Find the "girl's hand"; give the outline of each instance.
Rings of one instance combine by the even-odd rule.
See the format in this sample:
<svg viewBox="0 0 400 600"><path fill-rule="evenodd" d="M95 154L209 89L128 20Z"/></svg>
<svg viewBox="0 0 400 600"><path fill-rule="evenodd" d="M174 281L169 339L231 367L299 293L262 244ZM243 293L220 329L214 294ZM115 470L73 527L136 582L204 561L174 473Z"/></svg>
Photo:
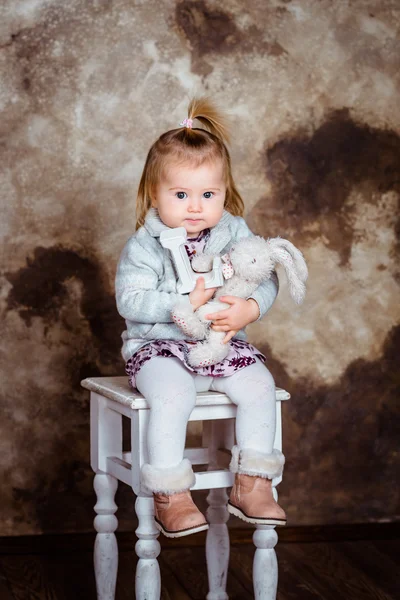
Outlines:
<svg viewBox="0 0 400 600"><path fill-rule="evenodd" d="M210 300L217 288L213 287L205 289L205 280L203 276L201 276L196 279L196 284L194 289L190 292L189 297L190 302L192 305L194 310L196 310L201 306Z"/></svg>
<svg viewBox="0 0 400 600"><path fill-rule="evenodd" d="M251 298L247 300L234 296L224 296L217 299L223 302L227 303L231 305L228 309L224 309L215 313L205 315L205 318L213 321L212 329L216 331L224 331L228 332L222 343L228 343L238 331L252 322L256 321L259 316L259 308L257 302Z"/></svg>

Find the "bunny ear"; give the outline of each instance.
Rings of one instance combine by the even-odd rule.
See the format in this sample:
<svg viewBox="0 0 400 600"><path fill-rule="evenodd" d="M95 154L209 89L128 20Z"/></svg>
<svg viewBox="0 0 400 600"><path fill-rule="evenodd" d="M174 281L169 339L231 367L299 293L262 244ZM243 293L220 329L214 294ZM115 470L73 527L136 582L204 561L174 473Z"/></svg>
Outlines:
<svg viewBox="0 0 400 600"><path fill-rule="evenodd" d="M300 279L304 284L308 277L308 270L303 254L288 240L282 238L278 237L269 239L268 242L273 249L281 248L288 252L292 258L294 262L299 279Z"/></svg>
<svg viewBox="0 0 400 600"><path fill-rule="evenodd" d="M272 259L279 263L284 267L288 281L290 293L293 299L297 304L301 304L304 300L306 289L304 282L299 276L297 266L292 257L284 248L276 247L274 249Z"/></svg>

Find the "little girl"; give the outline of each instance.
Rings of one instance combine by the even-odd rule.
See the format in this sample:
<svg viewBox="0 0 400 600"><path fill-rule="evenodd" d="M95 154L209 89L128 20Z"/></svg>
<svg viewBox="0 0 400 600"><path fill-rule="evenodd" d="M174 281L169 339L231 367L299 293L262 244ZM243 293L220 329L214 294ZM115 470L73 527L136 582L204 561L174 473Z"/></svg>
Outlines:
<svg viewBox="0 0 400 600"><path fill-rule="evenodd" d="M230 157L226 145L228 137L224 118L208 99L201 98L190 101L187 117L178 128L165 132L150 148L139 185L136 209L136 231L126 243L118 264L116 278L116 300L119 313L126 321L122 351L130 384L144 396L150 408L148 435L148 463L142 468L142 483L154 496L156 525L166 537L179 537L207 529L207 522L192 500L190 490L196 480L190 462L183 457L188 419L195 405L197 392L211 390L225 393L238 406L236 421L236 444L232 449L231 471L236 474L228 506L228 511L251 524L286 525L286 514L273 498L271 480L282 473L285 457L273 445L275 433L275 384L271 374L264 364L266 357L246 340L245 328L249 323L260 320L273 304L279 289L276 275L262 283L248 299L226 296L220 299L231 307L206 316L214 330L227 332L223 343L230 342L229 354L222 362L210 366L193 368L188 362L188 351L195 341L187 339L172 319L171 310L180 296L177 292L177 276L170 252L159 243L160 232L167 228L185 227L187 234L186 248L190 261L196 253L224 254L239 240L253 235L242 217L244 204L232 177ZM216 288L205 289L204 278L199 275L194 290L183 297L195 310L212 298ZM197 120L206 128L193 128L193 119Z"/></svg>

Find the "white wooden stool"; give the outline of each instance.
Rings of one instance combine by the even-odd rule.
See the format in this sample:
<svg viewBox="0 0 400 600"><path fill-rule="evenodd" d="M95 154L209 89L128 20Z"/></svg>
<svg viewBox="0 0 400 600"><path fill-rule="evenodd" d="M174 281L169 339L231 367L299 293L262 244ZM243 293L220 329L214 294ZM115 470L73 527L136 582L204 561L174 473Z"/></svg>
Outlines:
<svg viewBox="0 0 400 600"><path fill-rule="evenodd" d="M91 391L91 465L95 473L94 486L97 497L94 525L97 532L94 550L94 565L98 600L114 600L118 565L118 551L115 533L118 523L115 513L117 509L114 498L119 480L131 487L137 496L135 508L138 519L136 553L139 558L136 571L135 600L159 600L161 591L161 580L157 557L160 553L159 532L155 526L153 497L141 488L141 467L148 461L146 440L149 408L143 396L129 387L127 376L90 378L81 381L82 386ZM206 600L227 600L226 585L229 557L229 537L226 523L230 515L226 508L228 497L225 489L233 485L234 475L229 471L230 451L235 442L234 423L237 408L224 393L211 391L198 393L196 404L188 421L204 421L202 448L187 448L184 455L194 465L207 465L207 470L195 472L196 482L192 490L209 489L207 519L210 525L206 540L206 552L209 589ZM258 600L275 600L276 594L278 573L275 549L277 537L274 526L258 525L252 539L256 547L253 568L254 597ZM282 451L281 401L291 398L289 393L278 388L276 392L277 408L276 433L274 447ZM124 452L122 445L122 415L131 420L131 452ZM277 477L273 481L275 499L277 499L276 486L283 477Z"/></svg>

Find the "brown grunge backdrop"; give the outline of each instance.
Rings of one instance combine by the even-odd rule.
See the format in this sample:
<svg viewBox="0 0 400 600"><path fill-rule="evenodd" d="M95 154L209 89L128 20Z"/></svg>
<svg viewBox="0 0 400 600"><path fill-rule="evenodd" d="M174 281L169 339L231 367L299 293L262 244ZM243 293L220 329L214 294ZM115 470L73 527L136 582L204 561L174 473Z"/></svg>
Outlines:
<svg viewBox="0 0 400 600"><path fill-rule="evenodd" d="M307 301L300 308L291 303L282 274L279 298L267 317L248 328L249 340L268 355L268 364L278 384L291 392L292 400L284 406L284 451L287 461L279 494L291 525L382 521L398 519L399 368L398 363L400 307L398 257L400 174L400 6L396 0L343 2L274 0L224 1L206 0L20 1L7 0L0 5L1 135L0 175L2 255L1 296L1 423L0 427L1 507L0 535L91 530L95 500L89 463L88 394L78 384L86 376L123 374L120 335L124 325L115 308L113 282L118 256L135 223L135 191L148 147L163 131L177 126L186 115L187 99L194 93L209 93L230 110L236 120L232 156L236 180L245 200L247 222L258 235L287 237L303 250L311 270ZM117 497L121 528L134 528L133 495L121 484Z"/></svg>

